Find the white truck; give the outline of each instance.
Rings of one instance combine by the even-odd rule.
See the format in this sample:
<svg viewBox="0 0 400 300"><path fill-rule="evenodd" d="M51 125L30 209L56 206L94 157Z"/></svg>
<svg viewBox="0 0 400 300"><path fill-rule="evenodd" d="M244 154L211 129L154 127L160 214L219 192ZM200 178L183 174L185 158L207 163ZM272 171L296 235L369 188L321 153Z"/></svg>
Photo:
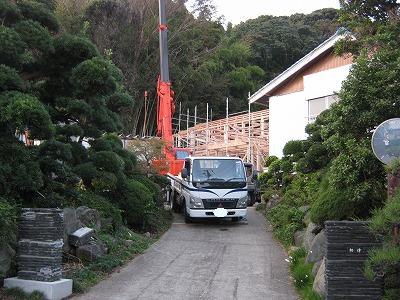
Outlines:
<svg viewBox="0 0 400 300"><path fill-rule="evenodd" d="M232 157L189 157L185 159L184 166L179 176L167 174L171 181L170 204L171 208L176 212L182 212L185 218L185 222L189 223L198 218L230 218L235 222L246 216L247 212L248 194L247 184L245 170L243 162L240 158Z"/></svg>

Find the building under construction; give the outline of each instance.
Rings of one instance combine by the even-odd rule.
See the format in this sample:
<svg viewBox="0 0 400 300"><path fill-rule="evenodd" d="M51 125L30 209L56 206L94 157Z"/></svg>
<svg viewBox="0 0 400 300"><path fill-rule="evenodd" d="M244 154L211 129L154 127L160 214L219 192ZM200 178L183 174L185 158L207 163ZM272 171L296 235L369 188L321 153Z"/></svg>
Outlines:
<svg viewBox="0 0 400 300"><path fill-rule="evenodd" d="M189 148L194 156L236 156L241 157L244 161L253 163L257 170L262 170L264 165L264 161L268 154L268 132L269 116L268 109L254 112L231 116L223 119L201 123L177 132L174 136L175 146Z"/></svg>

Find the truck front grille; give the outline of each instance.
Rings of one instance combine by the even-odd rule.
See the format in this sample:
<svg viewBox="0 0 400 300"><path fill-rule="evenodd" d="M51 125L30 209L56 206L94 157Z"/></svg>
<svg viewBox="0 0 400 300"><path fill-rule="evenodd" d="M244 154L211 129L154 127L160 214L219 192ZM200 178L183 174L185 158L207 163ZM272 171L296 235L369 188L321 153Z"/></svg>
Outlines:
<svg viewBox="0 0 400 300"><path fill-rule="evenodd" d="M231 209L236 208L237 203L238 199L203 199L203 204L205 209L215 209L220 208Z"/></svg>

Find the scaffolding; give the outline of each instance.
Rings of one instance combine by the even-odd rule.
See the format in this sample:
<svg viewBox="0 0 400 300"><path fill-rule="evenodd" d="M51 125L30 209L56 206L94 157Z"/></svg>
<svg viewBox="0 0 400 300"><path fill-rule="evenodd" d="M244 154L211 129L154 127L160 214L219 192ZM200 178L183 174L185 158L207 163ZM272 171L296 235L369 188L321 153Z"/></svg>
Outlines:
<svg viewBox="0 0 400 300"><path fill-rule="evenodd" d="M265 159L268 155L268 149L269 145L268 136L269 114L267 109L259 111L243 113L243 114L231 116L227 115L226 118L214 121L208 121L208 115L205 123L199 123L192 127L189 127L187 117L187 129L179 131L174 135L174 139L176 147L185 147L191 150L194 156L236 156L241 157L244 161L252 163L260 172L263 168Z"/></svg>

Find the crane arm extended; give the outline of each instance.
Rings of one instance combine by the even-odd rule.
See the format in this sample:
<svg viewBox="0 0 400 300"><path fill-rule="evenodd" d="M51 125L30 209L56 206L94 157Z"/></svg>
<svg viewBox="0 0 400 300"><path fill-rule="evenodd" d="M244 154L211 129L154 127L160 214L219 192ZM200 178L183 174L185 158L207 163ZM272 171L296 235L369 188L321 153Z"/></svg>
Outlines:
<svg viewBox="0 0 400 300"><path fill-rule="evenodd" d="M173 142L172 127L172 119L175 107L173 97L173 93L169 76L168 47L168 29L166 13L166 7L165 0L159 0L159 26L160 70L160 74L157 85L158 102L157 117L157 135L161 137L165 142L171 146Z"/></svg>

